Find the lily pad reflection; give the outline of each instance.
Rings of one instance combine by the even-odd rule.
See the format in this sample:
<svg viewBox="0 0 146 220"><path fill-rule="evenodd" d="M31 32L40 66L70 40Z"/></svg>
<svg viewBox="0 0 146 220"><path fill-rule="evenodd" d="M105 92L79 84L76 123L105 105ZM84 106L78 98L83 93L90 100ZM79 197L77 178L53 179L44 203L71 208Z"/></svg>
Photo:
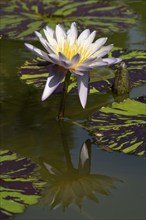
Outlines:
<svg viewBox="0 0 146 220"><path fill-rule="evenodd" d="M54 28L55 24L59 23L63 23L67 27L69 27L72 21L78 22L79 26L83 28L86 27L93 29L97 29L99 35L102 34L109 34L113 32L125 31L126 28L136 23L136 16L126 5L119 2L115 2L96 0L88 0L84 1L80 0L66 0L62 1L58 0L53 1L49 0L43 0L39 1L33 0L27 0L23 1L19 0L10 0L8 1L1 1L0 5L1 23L1 31L0 33L2 36L17 39L30 39L34 38L33 32L36 30L40 30L48 24Z"/></svg>

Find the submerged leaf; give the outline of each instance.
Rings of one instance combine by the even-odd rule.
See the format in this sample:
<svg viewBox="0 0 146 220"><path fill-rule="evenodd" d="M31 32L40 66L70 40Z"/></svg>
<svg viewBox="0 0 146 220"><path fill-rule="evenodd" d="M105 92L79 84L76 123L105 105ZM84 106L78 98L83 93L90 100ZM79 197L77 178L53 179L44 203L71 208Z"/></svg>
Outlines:
<svg viewBox="0 0 146 220"><path fill-rule="evenodd" d="M145 134L146 126L146 97L141 97L136 100L127 99L123 102L119 103L113 103L111 107L103 107L98 111L93 114L90 121L88 122L87 127L93 136L97 144L103 148L102 146L107 146L113 150L121 151L125 153L129 153L139 155L145 155L146 151L146 138Z"/></svg>
<svg viewBox="0 0 146 220"><path fill-rule="evenodd" d="M93 29L97 29L99 34L108 34L114 32L125 31L126 28L136 23L136 16L127 6L123 4L118 2L114 2L97 0L88 0L84 1L74 0L66 0L62 1L58 0L54 1L43 0L39 1L33 0L26 0L22 1L18 0L9 0L8 2L5 1L1 1L0 11L1 17L1 30L0 35L11 38L18 39L30 39L34 38L33 32L36 30L40 30L48 24L53 28L58 23L63 23L67 27L69 27L72 21L78 22L79 27L87 27Z"/></svg>
<svg viewBox="0 0 146 220"><path fill-rule="evenodd" d="M6 219L11 218L14 214L21 213L22 213L27 206L30 205L37 203L40 197L41 190L42 190L45 183L41 181L34 174L35 169L36 171L37 166L29 160L26 158L21 158L17 155L14 153L7 150L1 150L0 153L0 169L1 173L0 178L1 185L0 196L0 219Z"/></svg>

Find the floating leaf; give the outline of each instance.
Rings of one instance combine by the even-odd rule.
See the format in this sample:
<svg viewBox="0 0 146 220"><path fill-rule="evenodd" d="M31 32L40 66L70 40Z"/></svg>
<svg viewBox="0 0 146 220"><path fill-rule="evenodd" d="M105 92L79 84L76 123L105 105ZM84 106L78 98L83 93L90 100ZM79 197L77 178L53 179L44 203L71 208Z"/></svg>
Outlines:
<svg viewBox="0 0 146 220"><path fill-rule="evenodd" d="M23 0L25 1L17 0L11 0L7 1L1 1L1 8L0 12L1 16L1 30L0 34L3 36L16 39L30 39L34 38L33 32L36 30L40 30L48 24L54 28L57 23L63 23L68 28L73 21L78 22L78 26L82 28L86 27L97 30L99 35L102 34L108 34L114 32L125 31L126 28L136 23L136 15L132 11L128 9L126 5L118 2L113 2L97 0L88 0L84 1L74 0L66 0L62 1L58 0L53 1L43 0L35 1L37 0Z"/></svg>
<svg viewBox="0 0 146 220"><path fill-rule="evenodd" d="M146 52L141 50L137 51L136 50L128 51L121 48L116 48L114 47L112 51L109 53L109 57L121 57L125 63L126 63L129 75L130 85L132 87L136 86L141 85L146 82ZM44 88L44 87L48 73L49 75L48 68L49 63L47 63L39 58L37 58L32 61L28 62L28 61L25 62L23 66L21 66L20 72L21 78L23 81L24 79L27 84L32 84L36 86L37 87ZM90 75L90 93L93 93L102 92L111 88L114 78L113 79L114 74L109 71L108 73L106 68L99 68L99 70L93 70ZM76 82L74 76L72 76L71 83L69 86L69 91L73 93L77 91L76 86ZM58 87L57 91L61 91L62 87L62 85L59 86L61 87ZM118 68L114 66L113 66L110 68Z"/></svg>
<svg viewBox="0 0 146 220"><path fill-rule="evenodd" d="M42 88L45 86L46 80L49 74L49 70L48 65L50 65L51 64L47 63L40 58L37 57L36 59L33 59L33 61L26 61L23 66L22 65L20 71L21 79L23 80L28 84L32 84L37 87Z"/></svg>
<svg viewBox="0 0 146 220"><path fill-rule="evenodd" d="M121 151L125 153L130 153L138 155L145 155L146 151L146 137L145 133L146 127L146 97L141 97L136 100L127 99L123 102L119 103L113 103L111 107L103 107L92 115L90 120L87 125L87 127L96 140L97 144L103 148L106 146L111 149Z"/></svg>
<svg viewBox="0 0 146 220"><path fill-rule="evenodd" d="M37 203L40 197L40 194L43 187L45 183L41 181L37 180L39 178L34 175L34 171L37 169L36 165L26 158L21 158L16 155L16 153L13 153L7 150L1 150L0 153L0 169L1 173L0 178L1 185L0 194L0 219L11 218L14 214L21 213L22 213L27 206L30 205Z"/></svg>
<svg viewBox="0 0 146 220"><path fill-rule="evenodd" d="M146 83L146 51L138 50L133 50L129 51L121 48L118 48L114 47L112 51L108 53L108 57L119 57L123 59L123 60L126 64L129 75L130 87L134 87L139 86L145 83ZM114 78L103 80L101 81L95 78L94 80L95 81L90 84L94 94L94 92L102 92L106 90L110 89L114 81ZM112 69L116 71L117 66L111 66ZM92 75L91 76L92 78Z"/></svg>

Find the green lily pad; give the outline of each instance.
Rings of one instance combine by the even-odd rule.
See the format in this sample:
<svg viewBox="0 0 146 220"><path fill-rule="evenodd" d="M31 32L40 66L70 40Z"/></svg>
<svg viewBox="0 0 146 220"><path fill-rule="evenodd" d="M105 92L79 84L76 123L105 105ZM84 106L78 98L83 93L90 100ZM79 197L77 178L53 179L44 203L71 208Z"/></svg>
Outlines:
<svg viewBox="0 0 146 220"><path fill-rule="evenodd" d="M129 74L130 86L133 87L146 83L146 52L141 50L134 50L130 51L119 48L114 47L112 51L109 53L109 57L118 57L122 58L125 63L126 63L128 72ZM37 58L32 61L26 61L21 67L19 72L22 80L24 80L27 84L31 84L39 88L44 88L46 82L46 78L47 78L49 74L48 65L51 65L39 58ZM114 79L114 74L112 70L113 68L114 72L118 68L117 64L116 66L111 66L110 70L106 68L104 68L94 69L90 74L90 81L89 85L90 89L90 93L105 92L105 91L110 89L113 83ZM76 79L72 76L68 91L72 93L76 93L77 90L76 85ZM58 92L62 91L62 85L61 85L57 88L56 92Z"/></svg>
<svg viewBox="0 0 146 220"><path fill-rule="evenodd" d="M91 29L95 29L98 31L98 35L105 34L109 34L113 32L125 31L126 28L131 26L135 24L137 19L135 18L137 17L126 5L119 2L113 2L97 0L88 0L84 1L74 0L66 0L62 1L58 0L53 1L49 0L35 1L37 0L27 0L23 1L19 0L10 0L8 1L1 1L0 5L1 23L1 29L0 33L3 37L7 37L15 39L25 39L29 40L34 38L33 32L36 30L41 30L48 24L54 28L57 23L63 23L66 27L70 27L70 25L73 21L78 23L79 28L83 29L83 28L87 27Z"/></svg>
<svg viewBox="0 0 146 220"><path fill-rule="evenodd" d="M102 148L108 147L113 150L120 151L124 153L139 155L145 155L146 151L146 137L145 133L146 127L146 97L141 97L136 100L127 99L120 103L113 103L111 107L103 107L92 115L89 122L88 122L86 127L94 138L97 144Z"/></svg>
<svg viewBox="0 0 146 220"><path fill-rule="evenodd" d="M130 86L131 88L134 87L142 85L142 84L146 83L146 51L140 50L133 50L129 51L125 49L119 48L114 47L108 54L108 57L117 57L122 58L125 63L126 64L129 75ZM95 77L93 81L92 78L92 74L91 76L91 80L92 80L90 85L91 91L92 93L99 92L103 92L103 91L111 89L112 86L114 81L113 75L112 75L104 80L100 80L100 77L98 80L98 74L96 79ZM116 70L118 70L118 66L116 65L111 66L111 67L115 72L116 75Z"/></svg>
<svg viewBox="0 0 146 220"><path fill-rule="evenodd" d="M12 218L14 214L21 213L24 211L27 206L32 205L37 203L40 197L40 195L45 183L44 182L39 180L37 176L35 176L34 171L36 170L37 166L29 160L26 158L21 158L15 153L11 152L7 150L1 150L0 153L0 169L1 173L0 178L1 185L0 194L0 219L5 219Z"/></svg>

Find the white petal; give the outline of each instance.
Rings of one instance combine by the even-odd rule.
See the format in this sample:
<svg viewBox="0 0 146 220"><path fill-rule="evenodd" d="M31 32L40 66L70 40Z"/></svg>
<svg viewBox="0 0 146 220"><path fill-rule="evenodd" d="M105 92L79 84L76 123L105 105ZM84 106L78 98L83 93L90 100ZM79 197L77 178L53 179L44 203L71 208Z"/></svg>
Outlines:
<svg viewBox="0 0 146 220"><path fill-rule="evenodd" d="M95 41L92 45L95 46L99 48L105 44L107 40L107 37L103 38L100 38Z"/></svg>
<svg viewBox="0 0 146 220"><path fill-rule="evenodd" d="M78 91L80 101L83 108L85 108L87 102L88 88L89 79L89 75L90 74L86 73L82 76L77 77Z"/></svg>
<svg viewBox="0 0 146 220"><path fill-rule="evenodd" d="M95 57L93 57L91 58L86 59L83 63L82 61L82 64L89 65L93 63L97 58Z"/></svg>
<svg viewBox="0 0 146 220"><path fill-rule="evenodd" d="M102 53L104 54L105 50L107 54L113 48L113 44L107 46L104 46L101 49L94 53L93 56L96 56L99 57L98 54L101 54ZM101 56L100 57L101 57Z"/></svg>
<svg viewBox="0 0 146 220"><path fill-rule="evenodd" d="M84 40L87 39L90 34L90 30L88 29L86 29L82 32L81 33L78 38L77 41L79 44Z"/></svg>
<svg viewBox="0 0 146 220"><path fill-rule="evenodd" d="M73 65L73 62L69 61L67 57L63 54L61 52L57 53L59 54L59 57L60 65L64 67L64 68L68 68Z"/></svg>
<svg viewBox="0 0 146 220"><path fill-rule="evenodd" d="M66 68L70 68L70 67L75 65L79 60L80 59L80 55L78 54L77 54L74 56L73 57L71 61L69 60L68 59L65 55L60 52L58 53L59 55L59 60L61 65Z"/></svg>
<svg viewBox="0 0 146 220"><path fill-rule="evenodd" d="M50 27L47 25L46 27L46 31L47 31L49 36L53 38L54 32L54 30Z"/></svg>
<svg viewBox="0 0 146 220"><path fill-rule="evenodd" d="M58 53L60 62L61 60L64 61L68 61L68 59L65 55L60 52Z"/></svg>
<svg viewBox="0 0 146 220"><path fill-rule="evenodd" d="M53 37L54 36L49 35L49 32L44 29L44 33L48 41L51 46L51 47L55 48L57 46L57 42L56 41Z"/></svg>
<svg viewBox="0 0 146 220"><path fill-rule="evenodd" d="M107 46L103 46L100 50L101 51L105 51L103 50L110 51L112 49L114 45L112 44L111 44Z"/></svg>
<svg viewBox="0 0 146 220"><path fill-rule="evenodd" d="M54 91L57 87L58 85L57 83L54 87L50 87L49 84L51 80L52 80L54 76L52 75L48 77L46 83L42 96L41 100L43 101L49 97Z"/></svg>
<svg viewBox="0 0 146 220"><path fill-rule="evenodd" d="M36 55L42 58L47 61L52 62L49 58L47 53L46 53L38 48L30 44L26 43L24 45L31 51Z"/></svg>
<svg viewBox="0 0 146 220"><path fill-rule="evenodd" d="M107 38L99 38L99 39L95 41L95 42L90 45L89 50L91 50L91 55L97 51L100 49L98 48L100 48L104 45L107 40Z"/></svg>
<svg viewBox="0 0 146 220"><path fill-rule="evenodd" d="M42 99L41 100L43 101L49 97L54 91L56 89L63 79L67 71L64 69L56 65L53 68L52 66L52 70L50 67L50 74L47 80L42 96Z"/></svg>
<svg viewBox="0 0 146 220"><path fill-rule="evenodd" d="M91 66L85 65L82 65L78 66L75 70L79 71L83 71L84 72L92 70Z"/></svg>
<svg viewBox="0 0 146 220"><path fill-rule="evenodd" d="M112 65L122 61L122 59L120 58L103 58L102 60L95 62L88 66L91 66L92 68L102 66Z"/></svg>
<svg viewBox="0 0 146 220"><path fill-rule="evenodd" d="M93 31L88 37L85 41L86 46L90 45L93 41L96 35L96 31Z"/></svg>
<svg viewBox="0 0 146 220"><path fill-rule="evenodd" d="M72 46L76 40L78 35L78 31L76 25L76 24L74 21L71 25L70 31L68 33L67 37L67 41L69 41Z"/></svg>
<svg viewBox="0 0 146 220"><path fill-rule="evenodd" d="M76 70L69 69L70 72L76 76L83 76L85 74L81 72Z"/></svg>
<svg viewBox="0 0 146 220"><path fill-rule="evenodd" d="M105 62L102 60L100 61L95 62L90 65L92 68L102 66L107 66L108 64L108 62Z"/></svg>
<svg viewBox="0 0 146 220"><path fill-rule="evenodd" d="M116 64L122 61L122 58L116 58L116 60L115 64Z"/></svg>
<svg viewBox="0 0 146 220"><path fill-rule="evenodd" d="M39 38L38 39L42 37L43 37L42 34L37 31L34 31L35 35Z"/></svg>
<svg viewBox="0 0 146 220"><path fill-rule="evenodd" d="M53 62L55 64L60 64L60 62L59 57L55 54L48 54L48 56L52 63Z"/></svg>
<svg viewBox="0 0 146 220"><path fill-rule="evenodd" d="M37 37L45 49L50 53L54 53L54 51L53 51L48 43L39 32L35 31L35 33Z"/></svg>
<svg viewBox="0 0 146 220"><path fill-rule="evenodd" d="M120 58L106 58L102 59L103 61L108 63L108 65L116 64L117 63L122 61L122 59Z"/></svg>
<svg viewBox="0 0 146 220"><path fill-rule="evenodd" d="M73 63L69 61L62 61L64 60L60 61L60 65L65 68L68 69L73 65Z"/></svg>
<svg viewBox="0 0 146 220"><path fill-rule="evenodd" d="M71 61L73 64L74 65L78 63L80 59L80 54L76 53L78 54L76 54L72 57Z"/></svg>
<svg viewBox="0 0 146 220"><path fill-rule="evenodd" d="M103 57L107 54L108 54L109 51L103 51L101 52L96 54L96 57L99 58ZM95 54L94 55L95 57Z"/></svg>
<svg viewBox="0 0 146 220"><path fill-rule="evenodd" d="M67 31L67 35L69 35L69 34L71 30L71 29L70 27Z"/></svg>
<svg viewBox="0 0 146 220"><path fill-rule="evenodd" d="M64 42L64 41L66 38L66 34L64 28L59 24L57 25L56 26L56 33L55 31L56 35L56 38L58 43L60 43Z"/></svg>

